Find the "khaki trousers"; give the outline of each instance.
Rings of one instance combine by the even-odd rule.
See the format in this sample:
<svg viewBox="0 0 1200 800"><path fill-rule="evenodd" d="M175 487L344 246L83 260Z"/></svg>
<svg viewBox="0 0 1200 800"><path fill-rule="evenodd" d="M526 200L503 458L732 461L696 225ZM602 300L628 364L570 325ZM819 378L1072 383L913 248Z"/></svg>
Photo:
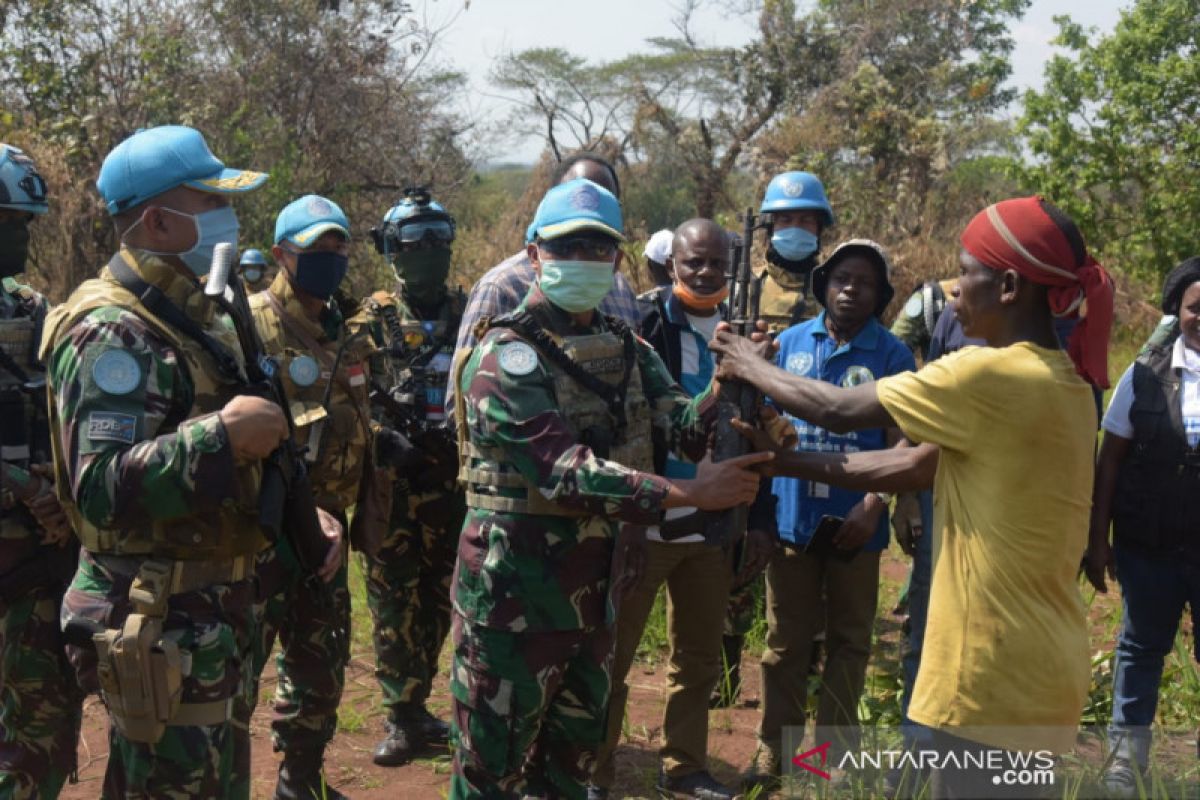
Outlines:
<svg viewBox="0 0 1200 800"><path fill-rule="evenodd" d="M826 656L816 720L818 728L833 726L857 729L857 707L864 685L878 596L880 552L860 552L850 561L808 555L790 548L782 548L773 558L766 571L768 634L761 664L763 691L759 737L762 744L777 754L782 750L782 731L785 726L798 726L795 742L799 741L805 721L810 661L814 635L824 627L826 634ZM845 747L856 747L855 732L848 731L851 740L842 742Z"/></svg>
<svg viewBox="0 0 1200 800"><path fill-rule="evenodd" d="M640 582L621 599L616 626L616 642L606 741L598 754L592 780L596 786L610 788L615 778L614 752L621 734L629 691L627 677L660 585L666 584L669 660L663 726L664 745L659 751L665 772L673 778L706 769L709 697L721 674L721 642L723 621L733 575L727 550L700 543L669 543L649 541L645 571Z"/></svg>

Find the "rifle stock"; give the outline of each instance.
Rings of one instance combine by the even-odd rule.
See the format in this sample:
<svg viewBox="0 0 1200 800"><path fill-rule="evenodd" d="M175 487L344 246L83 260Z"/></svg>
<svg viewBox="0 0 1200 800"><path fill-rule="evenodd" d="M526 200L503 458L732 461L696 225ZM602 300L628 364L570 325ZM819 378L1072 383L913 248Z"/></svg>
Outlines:
<svg viewBox="0 0 1200 800"><path fill-rule="evenodd" d="M752 209L747 209L743 219L742 237L731 242L729 310L729 323L739 336L748 336L753 330L758 315L761 280L752 273L751 264L752 236L760 224ZM727 381L721 383L718 399L712 460L717 462L750 453L750 444L731 424L734 419L755 420L760 399L759 393L753 386L740 382ZM744 504L729 509L707 513L704 525L704 536L707 543L721 546L742 535L747 527L749 506Z"/></svg>
<svg viewBox="0 0 1200 800"><path fill-rule="evenodd" d="M217 245L205 292L228 313L234 325L243 352L249 392L272 401L280 408L287 422L289 436L262 464L259 511L259 522L270 539L276 541L283 537L289 539L302 570L313 574L322 565L331 545L322 531L303 454L295 442L295 424L276 361L266 351L254 322L243 283L232 267L233 246L222 243Z"/></svg>

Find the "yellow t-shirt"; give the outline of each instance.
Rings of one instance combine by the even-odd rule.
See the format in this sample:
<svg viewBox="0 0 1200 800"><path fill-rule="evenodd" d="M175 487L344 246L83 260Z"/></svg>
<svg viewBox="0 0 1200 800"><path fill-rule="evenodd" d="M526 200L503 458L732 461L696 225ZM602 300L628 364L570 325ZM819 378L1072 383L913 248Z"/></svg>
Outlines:
<svg viewBox="0 0 1200 800"><path fill-rule="evenodd" d="M1090 387L1079 378L1065 353L1023 342L1006 348L969 347L927 365L918 372L887 377L876 383L879 400L909 439L941 446L934 488L934 557L930 603L920 668L909 713L913 720L983 744L1010 749L1066 751L1072 747L1089 683L1089 654L1085 610L1076 579L1088 532L1097 413Z"/></svg>

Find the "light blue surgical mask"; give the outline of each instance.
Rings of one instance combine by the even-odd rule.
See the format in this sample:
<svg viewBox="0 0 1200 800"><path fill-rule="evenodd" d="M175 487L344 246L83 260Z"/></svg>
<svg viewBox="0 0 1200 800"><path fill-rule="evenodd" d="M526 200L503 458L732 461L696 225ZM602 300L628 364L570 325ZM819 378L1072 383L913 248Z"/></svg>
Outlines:
<svg viewBox="0 0 1200 800"><path fill-rule="evenodd" d="M818 236L801 227L791 227L775 231L771 239L771 245L779 256L788 261L802 261L816 252L819 245L819 240Z"/></svg>
<svg viewBox="0 0 1200 800"><path fill-rule="evenodd" d="M541 290L552 303L569 312L578 313L596 309L612 288L614 281L613 261L542 260L541 265L541 277L539 283Z"/></svg>
<svg viewBox="0 0 1200 800"><path fill-rule="evenodd" d="M204 276L209 272L216 243L227 242L237 248L239 232L239 223L235 212L231 206L225 206L196 214L190 214L162 206L162 210L178 215L191 218L196 228L197 238L193 247L183 253L172 253L147 250L143 251L156 255L169 255L178 257L198 276ZM136 225L143 221L140 217Z"/></svg>

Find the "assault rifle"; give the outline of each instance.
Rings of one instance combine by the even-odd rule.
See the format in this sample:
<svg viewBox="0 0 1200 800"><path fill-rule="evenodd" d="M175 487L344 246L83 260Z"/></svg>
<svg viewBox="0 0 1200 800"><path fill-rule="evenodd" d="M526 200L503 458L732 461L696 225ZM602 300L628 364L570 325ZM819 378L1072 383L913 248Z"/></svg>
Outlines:
<svg viewBox="0 0 1200 800"><path fill-rule="evenodd" d="M214 251L212 266L205 287L205 294L216 302L232 319L243 352L250 393L272 401L282 410L287 423L289 436L263 463L260 496L259 522L271 540L288 537L303 571L313 574L323 564L331 545L322 531L302 450L295 443L295 424L280 375L278 362L266 352L254 322L243 283L234 269L235 248L229 243L218 243Z"/></svg>
<svg viewBox="0 0 1200 800"><path fill-rule="evenodd" d="M753 331L758 315L762 280L753 274L751 267L751 254L754 231L767 227L749 208L742 219L743 231L740 238L733 237L730 244L729 301L729 322L737 336L748 336ZM750 443L730 424L735 418L752 422L756 420L760 394L753 386L740 382L724 381L720 384L712 459L716 462L750 453ZM708 513L705 520L704 535L707 544L725 545L746 531L749 505L741 505L730 509Z"/></svg>

